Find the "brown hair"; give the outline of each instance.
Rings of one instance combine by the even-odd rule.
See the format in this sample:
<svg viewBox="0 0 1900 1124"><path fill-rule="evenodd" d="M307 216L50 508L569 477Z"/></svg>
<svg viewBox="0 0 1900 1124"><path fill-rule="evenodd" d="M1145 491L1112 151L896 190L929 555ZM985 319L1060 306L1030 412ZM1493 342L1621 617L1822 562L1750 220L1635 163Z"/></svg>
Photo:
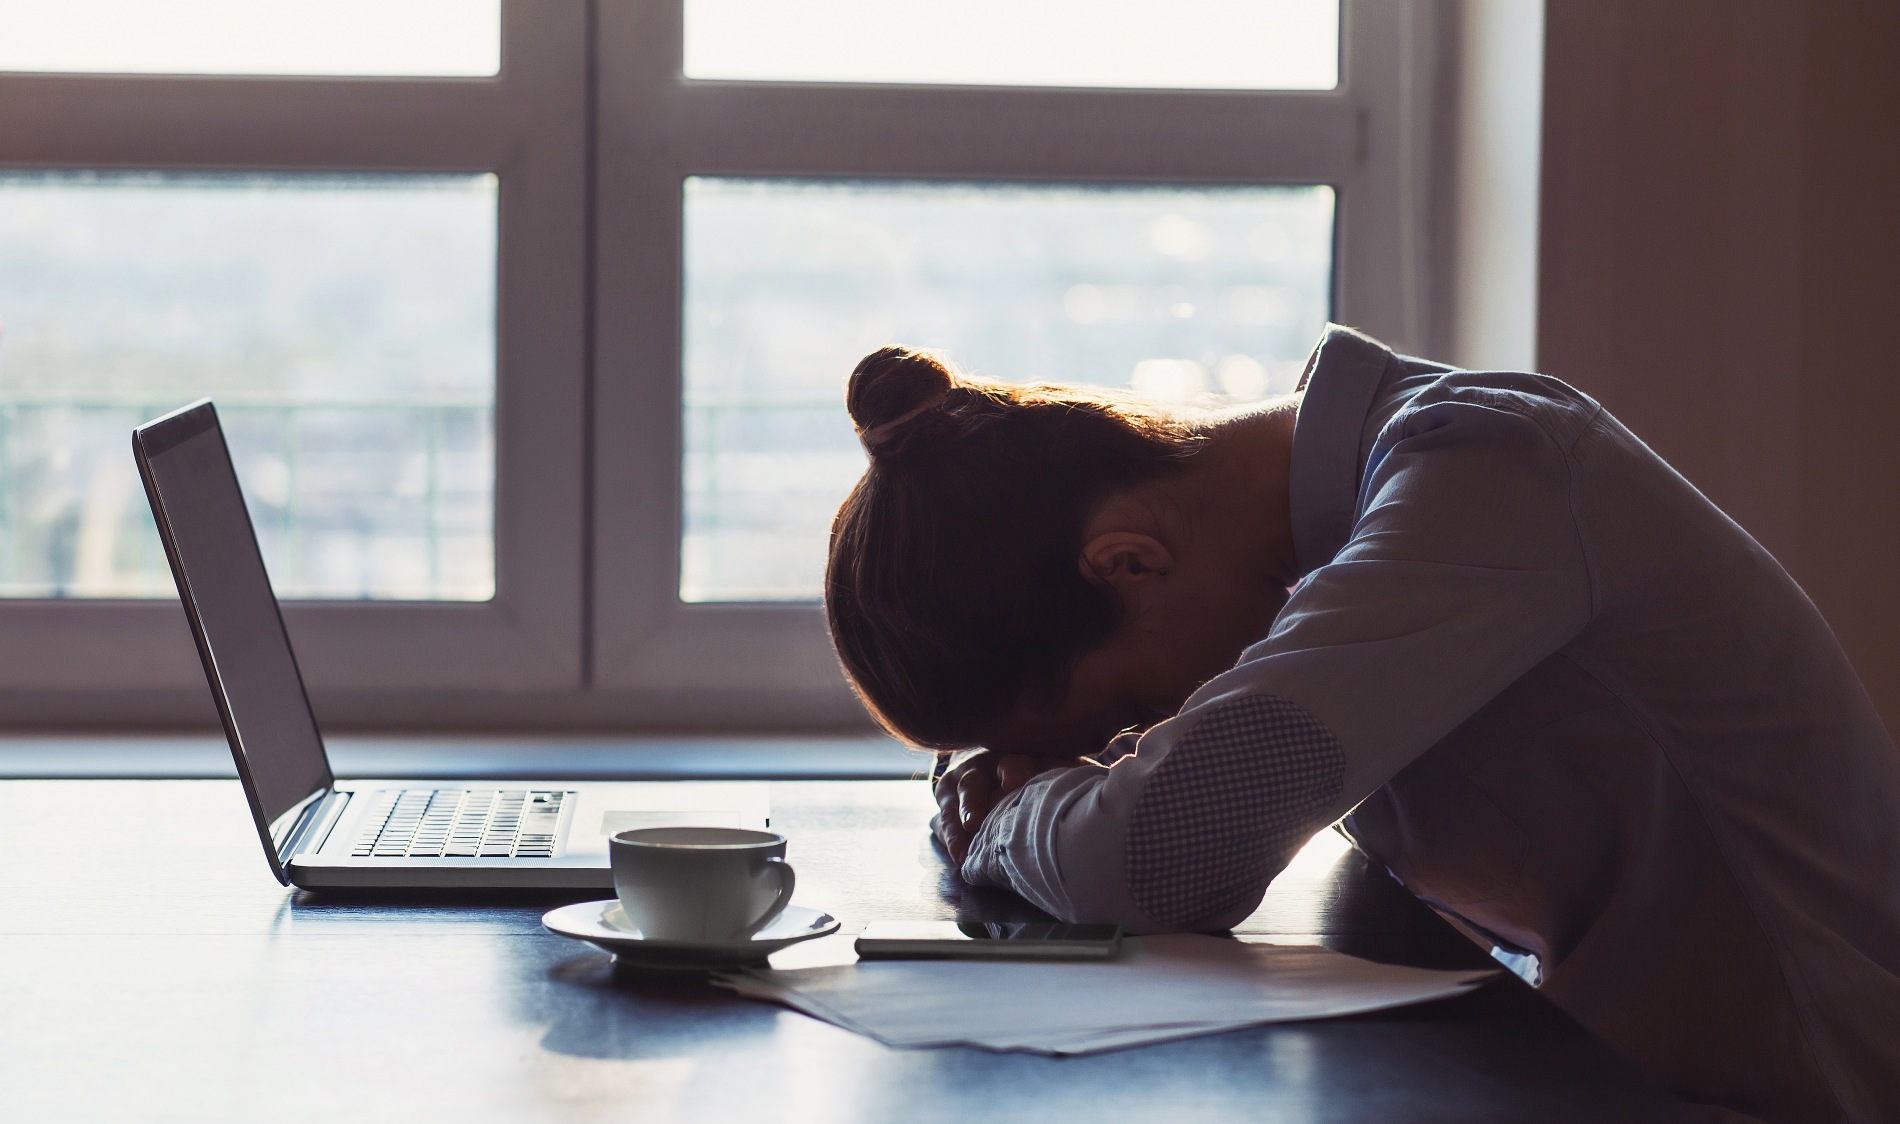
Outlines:
<svg viewBox="0 0 1900 1124"><path fill-rule="evenodd" d="M1112 392L1056 384L1016 385L958 374L932 353L888 346L865 357L850 376L846 403L871 462L834 520L825 585L825 608L835 650L852 685L880 726L913 745L945 750L978 744L1016 704L1059 704L1075 661L1115 633L1123 611L1112 591L1086 580L1078 565L1084 521L1102 499L1175 470L1200 447L1188 425Z"/></svg>

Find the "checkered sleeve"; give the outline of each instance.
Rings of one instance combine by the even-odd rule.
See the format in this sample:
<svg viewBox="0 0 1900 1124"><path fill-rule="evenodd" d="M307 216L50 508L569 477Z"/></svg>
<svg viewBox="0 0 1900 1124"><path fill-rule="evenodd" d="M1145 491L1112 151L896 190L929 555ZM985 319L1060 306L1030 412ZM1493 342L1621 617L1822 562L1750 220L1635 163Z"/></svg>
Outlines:
<svg viewBox="0 0 1900 1124"><path fill-rule="evenodd" d="M1132 810L1125 842L1125 879L1132 902L1157 922L1171 928L1188 928L1251 906L1293 853L1320 827L1342 792L1346 759L1331 731L1299 705L1271 694L1241 696L1206 709L1159 763Z"/></svg>

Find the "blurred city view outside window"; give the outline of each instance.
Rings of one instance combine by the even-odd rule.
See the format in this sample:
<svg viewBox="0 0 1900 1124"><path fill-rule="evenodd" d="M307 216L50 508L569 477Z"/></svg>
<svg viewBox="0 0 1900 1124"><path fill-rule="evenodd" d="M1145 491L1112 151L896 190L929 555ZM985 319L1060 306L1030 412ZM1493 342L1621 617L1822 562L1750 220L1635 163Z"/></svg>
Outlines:
<svg viewBox="0 0 1900 1124"><path fill-rule="evenodd" d="M845 377L863 354L889 342L937 348L967 370L1012 381L1057 380L1125 387L1164 400L1235 404L1290 392L1330 311L1335 194L1324 185L1223 187L1079 186L693 177L685 185L684 517L680 594L684 601L799 601L818 597L831 516L866 464L841 401Z"/></svg>
<svg viewBox="0 0 1900 1124"><path fill-rule="evenodd" d="M203 396L216 401L273 582L285 598L486 600L494 595L493 539L497 180L490 174L364 175L0 172L0 595L12 597L168 597L175 593L129 450L132 426Z"/></svg>
<svg viewBox="0 0 1900 1124"><path fill-rule="evenodd" d="M497 74L500 61L500 0L0 0L0 71L171 74L482 76Z"/></svg>
<svg viewBox="0 0 1900 1124"><path fill-rule="evenodd" d="M1339 0L965 0L800 0L685 0L684 73L694 79L1122 88L1331 90L1338 84Z"/></svg>

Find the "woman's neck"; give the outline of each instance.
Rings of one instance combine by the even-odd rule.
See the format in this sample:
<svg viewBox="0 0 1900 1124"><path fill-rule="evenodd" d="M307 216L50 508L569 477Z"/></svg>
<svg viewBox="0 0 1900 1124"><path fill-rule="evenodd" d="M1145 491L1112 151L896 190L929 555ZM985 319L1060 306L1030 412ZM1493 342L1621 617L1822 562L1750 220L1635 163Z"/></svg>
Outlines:
<svg viewBox="0 0 1900 1124"><path fill-rule="evenodd" d="M1220 537L1224 548L1241 554L1274 580L1289 585L1297 572L1291 530L1290 499L1291 451L1300 398L1297 394L1212 412L1200 423L1207 445L1194 459L1196 463L1179 481L1185 491L1181 498L1201 526L1200 534Z"/></svg>
<svg viewBox="0 0 1900 1124"><path fill-rule="evenodd" d="M1290 586L1297 574L1291 528L1289 488L1292 439L1299 397L1288 397L1193 415L1189 420L1204 442L1178 471L1108 497L1088 516L1083 537L1085 542L1113 530L1151 536L1183 560L1193 556L1196 571L1222 573L1227 581L1273 586Z"/></svg>

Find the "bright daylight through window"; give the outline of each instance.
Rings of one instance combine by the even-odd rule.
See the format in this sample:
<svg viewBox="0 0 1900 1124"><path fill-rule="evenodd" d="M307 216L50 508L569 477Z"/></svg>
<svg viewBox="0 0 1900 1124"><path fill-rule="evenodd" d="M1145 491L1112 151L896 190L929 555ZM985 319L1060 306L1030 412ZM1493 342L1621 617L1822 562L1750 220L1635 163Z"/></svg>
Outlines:
<svg viewBox="0 0 1900 1124"><path fill-rule="evenodd" d="M1341 316L1402 341L1428 251L1387 269L1377 255L1410 221L1400 186L1430 147L1407 111L1436 17L1335 0L370 0L0 0L0 629L58 638L37 658L0 665L0 692L30 692L51 726L106 697L126 715L203 705L202 684L127 439L133 426L203 397L217 404L269 573L318 705L361 725L573 722L635 729L832 728L861 722L816 608L831 519L865 463L842 402L846 375L866 352L892 342L938 349L979 375L1096 384L1182 402L1245 403L1290 390L1324 321Z"/></svg>
<svg viewBox="0 0 1900 1124"><path fill-rule="evenodd" d="M962 0L953 4L932 0L685 0L684 72L688 78L868 83L1143 88L1326 90L1338 85L1339 0L1168 0Z"/></svg>
<svg viewBox="0 0 1900 1124"><path fill-rule="evenodd" d="M73 0L0 0L0 71L178 74L220 74L480 76L496 74L500 57L500 0Z"/></svg>
<svg viewBox="0 0 1900 1124"><path fill-rule="evenodd" d="M819 594L830 517L865 464L840 398L844 377L863 353L890 342L937 347L973 371L1018 381L1045 379L1121 386L1166 399L1246 402L1293 389L1302 361L1330 311L1334 197L1325 186L1219 188L1038 186L721 179L696 177L686 182L684 527L681 596L687 601L810 600Z"/></svg>
<svg viewBox="0 0 1900 1124"><path fill-rule="evenodd" d="M199 397L212 396L221 412L271 575L281 595L303 598L487 599L495 590L492 540L496 181L493 175L229 175L37 172L0 175L0 595L15 597L166 597L174 591L126 443L131 426Z"/></svg>

